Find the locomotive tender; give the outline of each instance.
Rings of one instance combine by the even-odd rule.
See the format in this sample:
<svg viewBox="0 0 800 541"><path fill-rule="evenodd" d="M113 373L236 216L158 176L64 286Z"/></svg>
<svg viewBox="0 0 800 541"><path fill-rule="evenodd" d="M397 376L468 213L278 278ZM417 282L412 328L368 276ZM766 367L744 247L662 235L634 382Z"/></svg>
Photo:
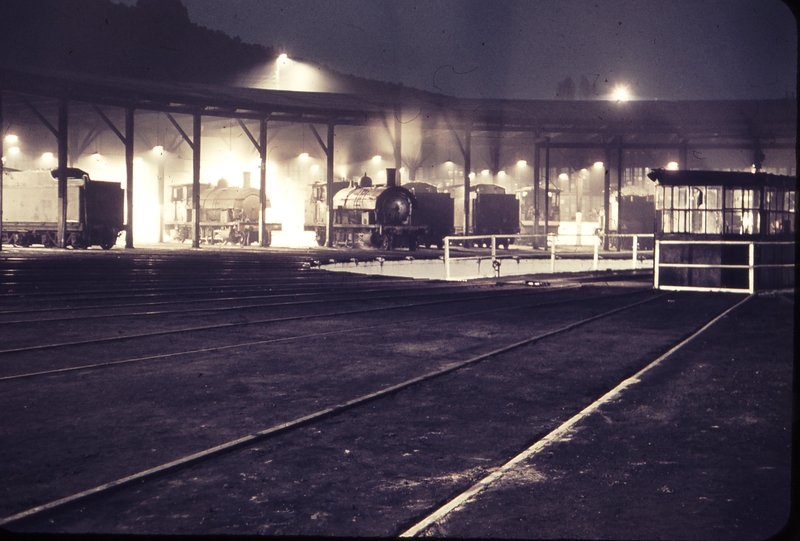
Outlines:
<svg viewBox="0 0 800 541"><path fill-rule="evenodd" d="M520 233L520 218L519 201L515 194L507 194L504 187L494 184L476 184L470 188L471 211L468 235L514 235ZM457 234L464 234L464 216L463 207L464 189L463 185L448 187L449 193L453 194L456 201L455 230ZM498 239L498 243L506 247L513 242L512 238Z"/></svg>
<svg viewBox="0 0 800 541"><path fill-rule="evenodd" d="M3 233L2 242L23 246L41 243L46 247L57 246L58 226L58 170L34 170L30 171L3 171ZM119 182L91 180L86 172L76 168L67 168L67 198L65 244L74 248L84 248L97 244L107 251L115 244L119 233L123 230L124 192Z"/></svg>
<svg viewBox="0 0 800 541"><path fill-rule="evenodd" d="M216 243L224 243L248 245L258 240L259 208L259 190L249 187L229 187L226 179L220 179L215 187L209 183L200 184L200 201L199 216L201 241L211 244ZM193 217L193 184L181 184L172 186L171 207L165 221L165 232L175 240L182 242L192 237ZM265 224L264 245L269 246L271 242L271 231L280 230L281 224ZM265 197L265 208L271 208L270 200Z"/></svg>

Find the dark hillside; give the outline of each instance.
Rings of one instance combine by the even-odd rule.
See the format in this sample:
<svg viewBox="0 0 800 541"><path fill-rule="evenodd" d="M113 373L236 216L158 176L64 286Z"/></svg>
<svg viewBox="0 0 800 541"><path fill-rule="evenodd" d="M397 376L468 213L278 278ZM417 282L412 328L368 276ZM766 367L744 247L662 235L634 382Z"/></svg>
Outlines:
<svg viewBox="0 0 800 541"><path fill-rule="evenodd" d="M77 2L65 2L61 0L3 0L0 4L0 65L11 68L69 71L147 79L224 84L239 73L275 58L275 52L262 46L242 43L239 39L191 23L186 9L179 0L141 0L133 7L113 3L109 0L81 0Z"/></svg>

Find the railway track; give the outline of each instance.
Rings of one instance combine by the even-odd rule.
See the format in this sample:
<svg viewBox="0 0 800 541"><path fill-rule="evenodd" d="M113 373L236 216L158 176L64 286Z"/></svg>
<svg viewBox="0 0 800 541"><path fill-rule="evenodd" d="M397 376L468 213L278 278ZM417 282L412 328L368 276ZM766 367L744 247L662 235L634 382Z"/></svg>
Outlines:
<svg viewBox="0 0 800 541"><path fill-rule="evenodd" d="M13 485L13 497L0 506L0 526L16 531L151 533L253 533L274 535L421 535L462 501L534 450L538 453L624 389L740 301L738 296L661 294L642 288L577 287L546 290L459 287L451 291L422 284L412 288L412 301L388 303L377 287L368 302L334 298L350 310L306 314L307 304L294 304L284 317L261 317L276 306L237 306L235 312L252 309L248 324L225 327L223 323L151 332L169 324L170 309L141 320L142 337L60 345L55 334L44 355L34 349L1 353L0 405L19 420L3 430L10 445L0 451L0 474ZM35 373L21 368L37 365L52 367ZM428 294L440 297L420 302Z"/></svg>

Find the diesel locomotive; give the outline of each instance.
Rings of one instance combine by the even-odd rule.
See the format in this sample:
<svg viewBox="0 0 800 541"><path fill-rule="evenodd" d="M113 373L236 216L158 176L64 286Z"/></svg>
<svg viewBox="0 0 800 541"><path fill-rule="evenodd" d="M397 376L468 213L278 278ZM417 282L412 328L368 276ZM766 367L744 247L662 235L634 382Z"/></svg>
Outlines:
<svg viewBox="0 0 800 541"><path fill-rule="evenodd" d="M248 245L258 241L259 207L259 190L249 187L229 187L226 179L220 179L215 186L209 183L200 184L200 202L199 209L200 241L208 244L221 243ZM194 216L192 184L172 185L171 207L168 208L164 224L166 233L174 240L182 242L192 237L192 232ZM264 245L269 246L271 242L271 232L280 229L280 224L265 224ZM271 208L270 200L265 197L265 208Z"/></svg>
<svg viewBox="0 0 800 541"><path fill-rule="evenodd" d="M36 170L32 171L3 171L3 229L2 242L23 246L39 244L49 247L57 246L58 237L58 182L59 170ZM98 245L107 251L115 244L119 234L123 229L124 191L118 182L92 180L86 172L76 168L67 168L66 216L65 245L74 248L86 248L92 245Z"/></svg>

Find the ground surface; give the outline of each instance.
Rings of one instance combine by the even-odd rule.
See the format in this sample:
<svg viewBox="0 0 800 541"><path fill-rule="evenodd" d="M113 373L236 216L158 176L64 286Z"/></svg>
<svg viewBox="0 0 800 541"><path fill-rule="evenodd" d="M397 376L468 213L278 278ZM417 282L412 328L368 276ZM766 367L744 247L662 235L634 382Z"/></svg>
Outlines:
<svg viewBox="0 0 800 541"><path fill-rule="evenodd" d="M302 264L325 256L342 257L334 251L207 252L184 258L168 254L3 252L0 262L3 272L2 377L102 362L127 361L117 365L0 381L3 499L4 517L328 408L496 349L632 303L642 304L219 456L125 488L4 526L14 532L69 532L371 536L397 536L493 472L744 297L714 294L656 294L642 281L590 285L552 280L551 287L535 289L512 283L499 287L492 281L467 286L382 280L310 270ZM579 421L573 428L481 492L420 531L419 535L454 537L628 539L766 539L784 527L789 516L793 294L753 297L646 373L616 397ZM186 331L124 340L116 338L182 328ZM87 341L37 351L32 345ZM108 293L87 297L93 283Z"/></svg>

